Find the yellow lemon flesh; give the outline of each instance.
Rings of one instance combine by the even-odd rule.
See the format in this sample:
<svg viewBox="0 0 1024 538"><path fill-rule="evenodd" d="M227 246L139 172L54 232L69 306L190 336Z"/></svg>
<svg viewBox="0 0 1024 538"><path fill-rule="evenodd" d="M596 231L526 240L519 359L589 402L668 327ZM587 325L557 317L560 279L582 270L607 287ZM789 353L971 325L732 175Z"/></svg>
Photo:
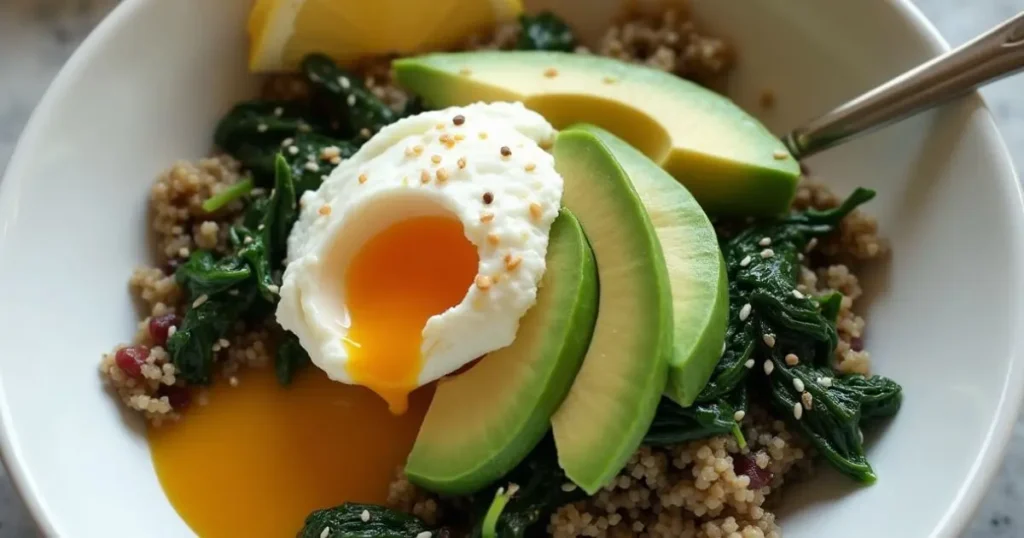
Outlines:
<svg viewBox="0 0 1024 538"><path fill-rule="evenodd" d="M376 0L369 2L362 0L256 0L251 12L248 27L250 38L250 70L254 72L291 71L297 69L304 55L315 52L325 53L343 65L363 57L390 54L402 54L447 48L458 43L472 34L517 17L522 11L521 0Z"/></svg>

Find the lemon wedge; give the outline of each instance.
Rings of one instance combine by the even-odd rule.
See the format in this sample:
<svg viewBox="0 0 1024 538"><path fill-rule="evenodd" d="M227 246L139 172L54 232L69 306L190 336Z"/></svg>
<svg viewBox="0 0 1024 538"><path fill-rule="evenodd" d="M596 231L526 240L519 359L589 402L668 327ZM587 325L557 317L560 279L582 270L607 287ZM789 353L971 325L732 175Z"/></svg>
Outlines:
<svg viewBox="0 0 1024 538"><path fill-rule="evenodd" d="M315 52L327 54L344 66L362 57L394 53L401 54L443 49L455 45L473 33L513 19L522 12L521 0L256 0L250 14L248 29L251 41L249 65L252 72L295 71L305 55Z"/></svg>

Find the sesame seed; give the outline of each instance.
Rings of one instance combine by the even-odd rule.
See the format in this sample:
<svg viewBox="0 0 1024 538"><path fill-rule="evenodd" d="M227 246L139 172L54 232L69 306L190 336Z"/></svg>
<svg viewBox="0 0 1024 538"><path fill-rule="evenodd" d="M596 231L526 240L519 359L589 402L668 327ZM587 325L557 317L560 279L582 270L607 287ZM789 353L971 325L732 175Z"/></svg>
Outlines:
<svg viewBox="0 0 1024 538"><path fill-rule="evenodd" d="M803 392L801 395L801 399L804 409L811 410L813 405L813 395L809 392Z"/></svg>
<svg viewBox="0 0 1024 538"><path fill-rule="evenodd" d="M294 144L294 139L292 138L287 138L282 141L281 146L284 147L290 146Z"/></svg>
<svg viewBox="0 0 1024 538"><path fill-rule="evenodd" d="M190 253L190 250L186 247L181 247L178 252L179 256L180 257L185 258L189 257Z"/></svg>
<svg viewBox="0 0 1024 538"><path fill-rule="evenodd" d="M439 168L436 172L436 176L439 182L444 182L449 178L449 174L447 168Z"/></svg>
<svg viewBox="0 0 1024 538"><path fill-rule="evenodd" d="M798 253L797 256L799 261L804 261L805 257L806 256L802 253Z"/></svg>
<svg viewBox="0 0 1024 538"><path fill-rule="evenodd" d="M828 388L832 387L833 383L833 379L830 377L823 377L818 379L818 383L824 387Z"/></svg>
<svg viewBox="0 0 1024 538"><path fill-rule="evenodd" d="M457 161L457 165L459 169L464 169L466 166L467 162L465 157L460 157Z"/></svg>
<svg viewBox="0 0 1024 538"><path fill-rule="evenodd" d="M239 384L239 379L235 376L231 376L229 379L229 385L233 387L237 387Z"/></svg>
<svg viewBox="0 0 1024 538"><path fill-rule="evenodd" d="M510 157L512 153L510 148L507 146L503 146L500 148L500 152L503 157Z"/></svg>
<svg viewBox="0 0 1024 538"><path fill-rule="evenodd" d="M543 209L540 204L536 203L537 202L532 202L529 206L529 211L531 216L535 219L540 219L543 214Z"/></svg>
<svg viewBox="0 0 1024 538"><path fill-rule="evenodd" d="M316 172L319 171L319 165L314 162L307 162L304 166L305 169L312 172Z"/></svg>
<svg viewBox="0 0 1024 538"><path fill-rule="evenodd" d="M799 360L798 356L792 353L790 353L785 356L785 361L787 365L791 366L795 366L799 364Z"/></svg>
<svg viewBox="0 0 1024 538"><path fill-rule="evenodd" d="M771 258L774 256L774 251L769 248L765 248L767 249L762 250L760 254L761 257L766 259Z"/></svg>
<svg viewBox="0 0 1024 538"><path fill-rule="evenodd" d="M205 294L203 294L196 298L192 304L193 309L194 308L198 308L200 306L208 300L208 296Z"/></svg>
<svg viewBox="0 0 1024 538"><path fill-rule="evenodd" d="M776 341L775 336L771 334L764 334L762 339L766 346L770 348L774 348Z"/></svg>
<svg viewBox="0 0 1024 538"><path fill-rule="evenodd" d="M457 141L461 141L465 140L466 136L464 134L460 133L456 133L453 138Z"/></svg>
<svg viewBox="0 0 1024 538"><path fill-rule="evenodd" d="M525 166L525 170L528 172L533 172L536 168L536 164L534 163L527 163Z"/></svg>
<svg viewBox="0 0 1024 538"><path fill-rule="evenodd" d="M250 244L254 241L253 237L249 236L245 236L243 240L243 243L246 244Z"/></svg>
<svg viewBox="0 0 1024 538"><path fill-rule="evenodd" d="M366 183L368 179L367 175L365 173L358 175L358 182L361 184Z"/></svg>
<svg viewBox="0 0 1024 538"><path fill-rule="evenodd" d="M489 212L483 212L480 217L480 221L483 223L487 223L492 221L494 218L494 214Z"/></svg>
<svg viewBox="0 0 1024 538"><path fill-rule="evenodd" d="M739 312L739 320L744 321L748 318L752 311L752 307L749 303L745 303L741 308Z"/></svg>
<svg viewBox="0 0 1024 538"><path fill-rule="evenodd" d="M368 522L370 519L370 514L368 510L363 510L360 516L360 519L364 522Z"/></svg>
<svg viewBox="0 0 1024 538"><path fill-rule="evenodd" d="M441 156L436 154L431 156L431 161L435 164L440 164L442 160Z"/></svg>
<svg viewBox="0 0 1024 538"><path fill-rule="evenodd" d="M299 153L299 148L293 145L288 147L288 151L291 155L295 155Z"/></svg>
<svg viewBox="0 0 1024 538"><path fill-rule="evenodd" d="M439 141L446 144L447 145L449 145L453 143L453 139L451 135L447 133L444 133L446 134L442 134L439 138Z"/></svg>
<svg viewBox="0 0 1024 538"><path fill-rule="evenodd" d="M755 364L755 360L753 359L748 359L745 363L745 367L749 369L753 368L753 367Z"/></svg>
<svg viewBox="0 0 1024 538"><path fill-rule="evenodd" d="M483 131L479 133L478 136L481 140L484 140L488 138L488 133Z"/></svg>
<svg viewBox="0 0 1024 538"><path fill-rule="evenodd" d="M444 130L446 126L444 123L437 123L434 127L438 130Z"/></svg>
<svg viewBox="0 0 1024 538"><path fill-rule="evenodd" d="M759 245L763 247L767 247L771 245L772 241L770 237L764 237L759 241Z"/></svg>
<svg viewBox="0 0 1024 538"><path fill-rule="evenodd" d="M177 331L177 327L173 325L171 325L168 329L167 333L168 337L168 338L174 335ZM230 290L233 291L238 291L236 290Z"/></svg>
<svg viewBox="0 0 1024 538"><path fill-rule="evenodd" d="M414 154L419 155L424 151L424 147L421 145L414 145L413 150Z"/></svg>
<svg viewBox="0 0 1024 538"><path fill-rule="evenodd" d="M268 126L265 124L260 123L262 124L258 124L257 129L258 132L265 132L268 130Z"/></svg>
<svg viewBox="0 0 1024 538"><path fill-rule="evenodd" d="M370 138L372 133L371 132L368 128L362 128L360 131L360 135L364 138Z"/></svg>
<svg viewBox="0 0 1024 538"><path fill-rule="evenodd" d="M606 84L613 84L617 82L617 78L610 76L606 76L601 80Z"/></svg>
<svg viewBox="0 0 1024 538"><path fill-rule="evenodd" d="M463 76L468 76L472 74L472 70L468 68L464 67L459 70L459 74Z"/></svg>
<svg viewBox="0 0 1024 538"><path fill-rule="evenodd" d="M793 381L793 385L794 389L798 392L804 392L805 388L805 386L802 380L798 378L794 378Z"/></svg>
<svg viewBox="0 0 1024 538"><path fill-rule="evenodd" d="M576 484L569 482L570 483L566 483L562 484L561 489L564 492L571 492L575 491L578 487Z"/></svg>
<svg viewBox="0 0 1024 538"><path fill-rule="evenodd" d="M462 126L465 122L465 117L462 115L456 115L453 119L453 124L457 126Z"/></svg>
<svg viewBox="0 0 1024 538"><path fill-rule="evenodd" d="M283 115L283 108L281 107L276 107L273 112L275 116L279 117Z"/></svg>
<svg viewBox="0 0 1024 538"><path fill-rule="evenodd" d="M549 78L553 78L557 76L558 75L558 71L555 67L551 67L546 69L543 73L545 77Z"/></svg>
<svg viewBox="0 0 1024 538"><path fill-rule="evenodd" d="M329 160L340 156L340 148L336 146L329 146L322 149L320 157L325 160Z"/></svg>
<svg viewBox="0 0 1024 538"><path fill-rule="evenodd" d="M522 261L522 258L510 255L506 255L505 262L506 269L509 271L513 271L518 268Z"/></svg>
<svg viewBox="0 0 1024 538"><path fill-rule="evenodd" d="M346 101L349 107L350 106L354 106L356 103L356 98L354 94L352 94L347 97Z"/></svg>
<svg viewBox="0 0 1024 538"><path fill-rule="evenodd" d="M319 208L318 213L323 216L326 216L331 214L332 210L331 206L326 204Z"/></svg>
<svg viewBox="0 0 1024 538"><path fill-rule="evenodd" d="M743 410L739 410L735 412L733 417L736 422L742 421L745 417L745 413Z"/></svg>
<svg viewBox="0 0 1024 538"><path fill-rule="evenodd" d="M404 154L406 157L410 157L414 155L414 153L412 147L407 147L404 152Z"/></svg>
<svg viewBox="0 0 1024 538"><path fill-rule="evenodd" d="M340 156L335 156L330 159L330 163L334 165L336 165L340 164L341 160L342 160Z"/></svg>
<svg viewBox="0 0 1024 538"><path fill-rule="evenodd" d="M771 375L774 370L774 363L770 360L766 360L763 365L763 369L766 375Z"/></svg>
<svg viewBox="0 0 1024 538"><path fill-rule="evenodd" d="M429 183L431 179L431 175L430 174L427 170L423 170L421 173L421 178L420 176L421 183L425 184Z"/></svg>
<svg viewBox="0 0 1024 538"><path fill-rule="evenodd" d="M488 243L492 245L493 246L497 246L500 242L500 238L498 234L494 233L490 233L487 237Z"/></svg>
<svg viewBox="0 0 1024 538"><path fill-rule="evenodd" d="M220 338L217 343L222 349L230 347L230 341L224 338Z"/></svg>
<svg viewBox="0 0 1024 538"><path fill-rule="evenodd" d="M752 261L752 256L748 255L741 260L740 265L742 267L747 267Z"/></svg>
<svg viewBox="0 0 1024 538"><path fill-rule="evenodd" d="M344 89L348 90L351 86L350 80L346 77L342 76L339 76L338 81L340 86Z"/></svg>
<svg viewBox="0 0 1024 538"><path fill-rule="evenodd" d="M475 280L475 283L479 289L487 291L491 287L493 282L491 278L485 275L478 275Z"/></svg>
<svg viewBox="0 0 1024 538"><path fill-rule="evenodd" d="M330 534L330 527L328 526L323 529L320 535L320 538L328 538Z"/></svg>
<svg viewBox="0 0 1024 538"><path fill-rule="evenodd" d="M802 417L803 413L803 409L802 404L799 402L794 405L793 410L793 414L795 419L800 420Z"/></svg>
<svg viewBox="0 0 1024 538"><path fill-rule="evenodd" d="M804 299L805 297L803 293L796 289L795 289L791 291L792 295L792 296L798 299Z"/></svg>
<svg viewBox="0 0 1024 538"><path fill-rule="evenodd" d="M420 533L414 538L431 538L432 536L432 532L430 531L424 531Z"/></svg>
<svg viewBox="0 0 1024 538"><path fill-rule="evenodd" d="M781 150L778 150L774 151L773 156L776 160L783 160L789 157L789 153L784 150L779 149Z"/></svg>
<svg viewBox="0 0 1024 538"><path fill-rule="evenodd" d="M805 248L805 252L809 252L815 248L818 243L818 239L816 238L811 238L811 239L807 244Z"/></svg>
<svg viewBox="0 0 1024 538"><path fill-rule="evenodd" d="M266 286L268 291L272 293L279 293L280 289L278 285L270 284Z"/></svg>
<svg viewBox="0 0 1024 538"><path fill-rule="evenodd" d="M493 201L493 194L489 192L485 192L487 193L484 193L482 198L484 204L491 204Z"/></svg>
<svg viewBox="0 0 1024 538"><path fill-rule="evenodd" d="M263 224L261 224L257 226L257 230L260 231L264 230L265 229L265 225Z"/></svg>

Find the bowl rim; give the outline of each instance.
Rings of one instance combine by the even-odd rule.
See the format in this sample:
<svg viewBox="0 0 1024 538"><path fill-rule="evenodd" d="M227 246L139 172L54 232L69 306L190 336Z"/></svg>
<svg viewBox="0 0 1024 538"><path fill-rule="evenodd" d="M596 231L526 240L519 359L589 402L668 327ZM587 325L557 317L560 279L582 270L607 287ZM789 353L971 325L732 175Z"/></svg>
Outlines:
<svg viewBox="0 0 1024 538"><path fill-rule="evenodd" d="M936 525L932 536L954 536L962 532L973 517L996 472L1001 465L1017 418L1024 401L1024 355L1015 344L1010 354L1009 374L1003 386L991 426L983 441L981 451L965 482L959 489L950 507ZM25 175L19 172L28 157L23 155L25 146L38 137L45 118L56 101L66 94L75 75L83 69L104 40L145 6L157 0L125 0L112 9L78 47L57 73L33 111L15 146L0 183L0 244L5 239L9 216L16 213L17 198ZM23 463L5 392L0 383L0 458L17 493L24 503L37 529L48 537L58 535L54 517ZM1009 179L1013 181L1020 213L1016 213L1019 229L1024 211L1024 194L1012 157L988 107L981 95L976 92L966 97L975 102L991 132L985 143L1005 161ZM895 14L911 25L918 36L924 38L932 52L937 55L950 50L950 46L935 26L911 0L882 0L890 5Z"/></svg>

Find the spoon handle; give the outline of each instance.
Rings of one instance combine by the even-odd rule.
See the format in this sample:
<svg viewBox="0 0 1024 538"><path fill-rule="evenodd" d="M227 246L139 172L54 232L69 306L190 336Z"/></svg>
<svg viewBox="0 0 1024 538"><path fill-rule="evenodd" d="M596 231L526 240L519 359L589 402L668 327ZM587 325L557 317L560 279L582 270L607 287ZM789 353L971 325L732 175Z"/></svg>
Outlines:
<svg viewBox="0 0 1024 538"><path fill-rule="evenodd" d="M982 85L1014 73L1024 67L1024 11L968 43L906 72L834 109L826 114L784 135L782 140L795 158L801 159L854 137L899 120L968 92Z"/></svg>

